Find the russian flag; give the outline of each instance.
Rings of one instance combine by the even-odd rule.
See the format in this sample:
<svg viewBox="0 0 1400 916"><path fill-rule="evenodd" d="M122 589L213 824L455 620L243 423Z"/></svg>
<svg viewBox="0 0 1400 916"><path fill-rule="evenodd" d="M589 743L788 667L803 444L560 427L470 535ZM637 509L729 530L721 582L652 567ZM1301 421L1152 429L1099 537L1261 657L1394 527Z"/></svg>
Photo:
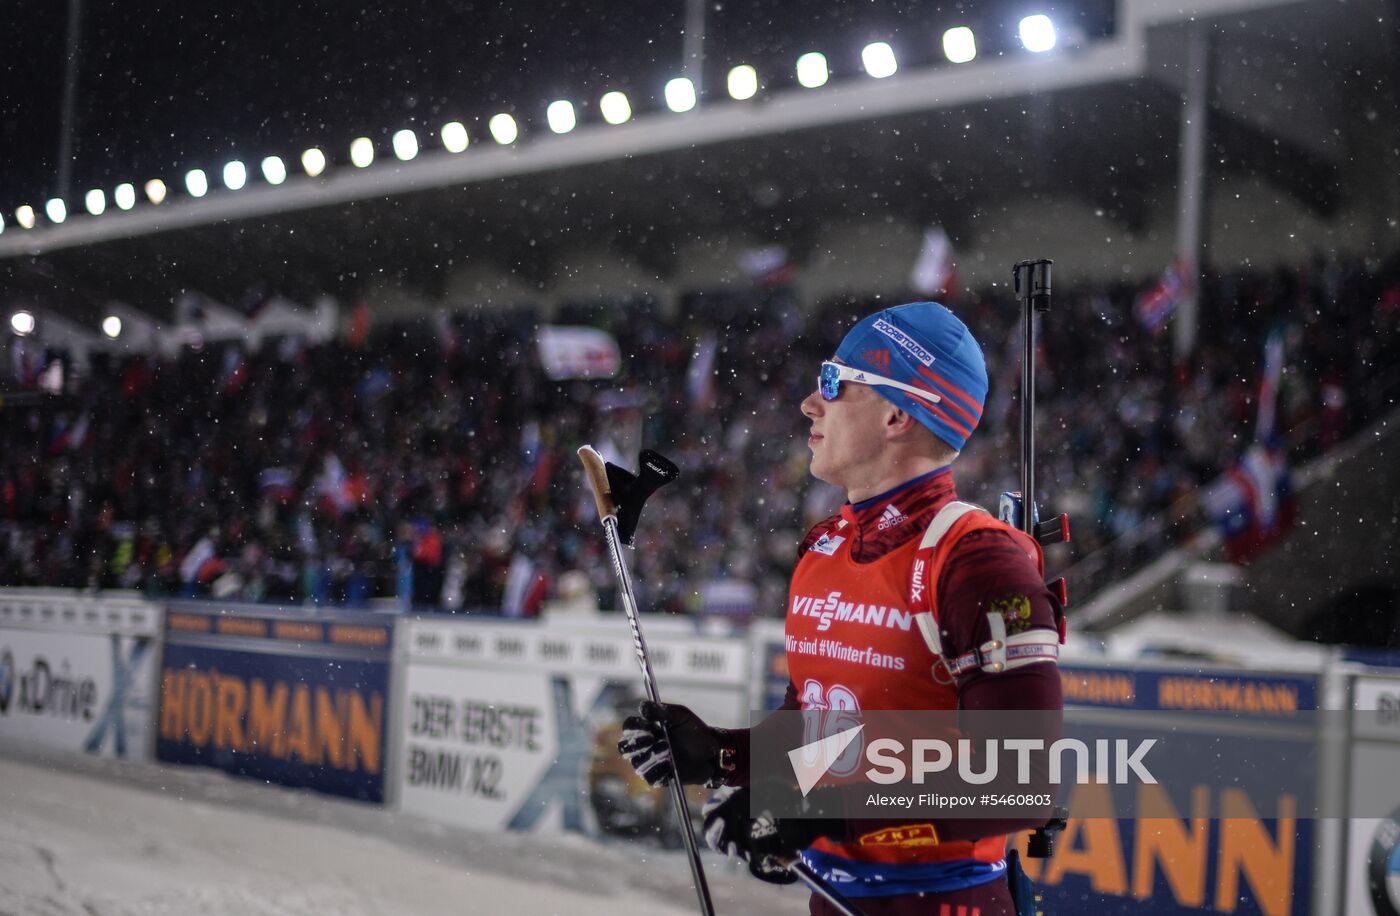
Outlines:
<svg viewBox="0 0 1400 916"><path fill-rule="evenodd" d="M1290 530L1296 521L1297 505L1287 460L1281 447L1257 444L1251 445L1239 462L1208 487L1202 497L1207 512L1223 533L1227 561L1244 564L1251 561Z"/></svg>
<svg viewBox="0 0 1400 916"><path fill-rule="evenodd" d="M1284 364L1284 344L1281 330L1275 329L1266 340L1264 362L1259 388L1259 405L1255 440L1239 461L1206 489L1202 498L1207 512L1219 527L1224 537L1227 560L1246 564L1289 531L1296 520L1297 507L1286 451L1275 429L1277 395Z"/></svg>
<svg viewBox="0 0 1400 916"><path fill-rule="evenodd" d="M1160 331L1172 314L1191 292L1191 284L1186 274L1184 262L1179 259L1168 266L1158 283L1138 297L1135 304L1135 313L1142 326L1153 333Z"/></svg>
<svg viewBox="0 0 1400 916"><path fill-rule="evenodd" d="M768 288L775 287L789 282L795 277L796 267L790 262L788 248L778 244L771 244L745 251L738 258L740 268L757 286Z"/></svg>
<svg viewBox="0 0 1400 916"><path fill-rule="evenodd" d="M66 452L81 448L86 439L90 424L90 415L84 414L75 424L63 420L56 426L52 437L49 443L49 456L56 456Z"/></svg>

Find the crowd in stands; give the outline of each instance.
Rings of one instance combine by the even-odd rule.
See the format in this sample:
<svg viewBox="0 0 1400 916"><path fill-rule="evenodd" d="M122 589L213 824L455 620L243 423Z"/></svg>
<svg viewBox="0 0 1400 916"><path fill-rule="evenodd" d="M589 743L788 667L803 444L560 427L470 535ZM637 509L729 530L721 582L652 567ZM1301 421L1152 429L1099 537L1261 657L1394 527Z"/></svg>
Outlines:
<svg viewBox="0 0 1400 916"><path fill-rule="evenodd" d="M550 381L541 370L534 343L540 314L459 312L449 324L385 324L368 336L309 347L288 339L251 352L234 345L185 350L174 358L100 356L69 378L65 394L7 403L0 411L0 585L138 589L151 595L281 603L370 604L530 615L546 601L612 608L616 597L594 508L573 452L590 441L621 462L650 446L678 462L683 477L648 503L632 561L642 607L670 613L782 613L787 576L804 530L840 505L841 494L807 475L806 422L797 407L846 328L884 300L855 297L808 306L784 288L688 294L672 316L643 300L566 308L550 322L591 324L614 334L624 367L613 380ZM1174 359L1170 332L1153 332L1138 323L1132 306L1142 284L1058 288L1039 351L1038 472L1043 503L1074 516L1076 541L1051 555L1061 567L1165 510L1182 514L1182 533L1193 524L1190 496L1232 464L1252 437L1266 332L1283 328L1286 357L1277 424L1295 463L1332 446L1393 404L1397 378L1383 354L1400 352L1400 265L1319 258L1296 268L1210 276L1201 291L1199 342L1187 360ZM954 468L962 496L994 507L1001 490L1018 489L1019 312L1003 287L949 301L982 341L993 386L980 427ZM696 351L712 344L714 372L688 375Z"/></svg>

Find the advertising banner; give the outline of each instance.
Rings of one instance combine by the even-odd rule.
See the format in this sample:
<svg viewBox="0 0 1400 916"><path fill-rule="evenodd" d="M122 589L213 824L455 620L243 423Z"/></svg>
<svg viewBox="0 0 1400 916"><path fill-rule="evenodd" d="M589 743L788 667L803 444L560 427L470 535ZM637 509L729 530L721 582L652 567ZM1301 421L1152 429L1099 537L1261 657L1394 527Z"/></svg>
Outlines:
<svg viewBox="0 0 1400 916"><path fill-rule="evenodd" d="M1347 824L1346 883L1346 914L1357 916L1400 916L1400 789L1396 777L1400 772L1400 676L1359 676L1353 681L1352 741L1348 784L1354 801L1367 800L1377 816L1351 819Z"/></svg>
<svg viewBox="0 0 1400 916"><path fill-rule="evenodd" d="M1317 710L1317 676L1313 674L1271 674L1231 669L1179 669L1148 667L1066 665L1060 667L1065 707L1151 710L1164 712L1215 713L1252 716L1262 721L1286 721L1299 713Z"/></svg>
<svg viewBox="0 0 1400 916"><path fill-rule="evenodd" d="M32 745L118 758L150 758L152 746L151 720L155 683L159 612L156 608L133 602L100 603L92 599L64 598L27 598L6 596L0 599L0 738Z"/></svg>
<svg viewBox="0 0 1400 916"><path fill-rule="evenodd" d="M574 674L640 679L636 653L624 618L587 627L547 627L529 623L505 624L417 619L405 621L407 652L412 660L475 663L567 671ZM652 668L663 689L667 683L740 685L748 670L748 646L739 639L649 633L647 641Z"/></svg>
<svg viewBox="0 0 1400 916"><path fill-rule="evenodd" d="M216 767L236 774L378 803L384 802L384 771L392 623L365 613L280 613L261 608L228 613L214 605L180 605L169 610L157 719L157 757L166 762Z"/></svg>
<svg viewBox="0 0 1400 916"><path fill-rule="evenodd" d="M666 796L647 787L616 752L622 718L636 710L643 694L635 650L621 618L589 628L545 628L529 623L502 625L465 621L409 620L404 625L407 664L395 722L399 732L394 772L399 805L406 811L462 825L493 829L593 831L629 835L659 831L663 842L681 842ZM647 642L665 700L685 704L716 725L742 725L746 709L747 647L742 640L660 634ZM697 790L692 801L698 806L707 793Z"/></svg>
<svg viewBox="0 0 1400 916"><path fill-rule="evenodd" d="M1171 817L1070 819L1049 860L1026 859L1027 870L1043 892L1047 911L1114 913L1254 913L1280 916L1311 913L1314 822L1300 816L1310 800L1283 786L1312 785L1315 775L1317 675L1275 674L1229 669L1062 665L1061 673L1066 705L1065 734L1090 739L1106 719L1099 710L1150 711L1143 737L1169 721L1174 734L1200 740L1205 749L1193 765L1199 776L1188 797L1169 797L1156 786L1140 786L1138 792L1159 793L1150 800L1156 810L1176 811ZM1075 792L1108 791L1108 786L1075 786ZM1115 718L1117 732L1129 719ZM1024 853L1027 834L1018 839Z"/></svg>

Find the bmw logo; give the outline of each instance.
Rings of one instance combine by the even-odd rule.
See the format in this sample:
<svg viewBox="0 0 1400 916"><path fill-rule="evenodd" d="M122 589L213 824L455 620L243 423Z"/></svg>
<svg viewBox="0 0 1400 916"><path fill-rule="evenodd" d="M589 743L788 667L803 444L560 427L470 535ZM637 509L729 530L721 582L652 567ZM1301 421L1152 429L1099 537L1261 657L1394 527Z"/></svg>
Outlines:
<svg viewBox="0 0 1400 916"><path fill-rule="evenodd" d="M1374 835L1368 859L1368 882L1375 913L1379 916L1400 916L1400 809L1396 809L1379 824Z"/></svg>
<svg viewBox="0 0 1400 916"><path fill-rule="evenodd" d="M9 649L5 649L0 655L0 714L7 713L13 693L15 668L12 654Z"/></svg>

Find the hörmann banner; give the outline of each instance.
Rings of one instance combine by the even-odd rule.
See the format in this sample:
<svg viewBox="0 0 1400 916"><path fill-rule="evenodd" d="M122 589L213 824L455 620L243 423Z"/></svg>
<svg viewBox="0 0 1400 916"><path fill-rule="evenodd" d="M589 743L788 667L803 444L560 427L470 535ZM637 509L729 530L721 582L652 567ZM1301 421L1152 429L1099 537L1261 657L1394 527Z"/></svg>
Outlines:
<svg viewBox="0 0 1400 916"><path fill-rule="evenodd" d="M1198 748L1198 759L1182 762L1172 754L1172 776L1196 770L1190 785L1114 787L1097 783L1073 786L1054 800L1075 810L1104 811L1134 809L1168 813L1169 817L1070 817L1050 859L1026 859L1027 832L1016 837L1026 867L1051 913L1158 914L1215 913L1311 914L1318 822L1306 796L1289 791L1289 783L1306 787L1318 779L1319 674L1269 672L1217 666L1183 666L1143 661L1112 664L1061 663L1060 670L1066 707L1064 735L1091 743L1111 726L1114 740L1152 740L1159 723L1172 724L1172 747L1184 740ZM755 711L776 706L788 684L780 633L773 628L756 636L753 653L764 669L758 675ZM1352 840L1375 850L1400 849L1400 827L1389 833L1381 822L1371 822L1370 833ZM1389 865L1378 850L1362 854L1377 872L1400 874L1400 852ZM1248 780L1230 773L1230 759L1250 769ZM1381 711L1391 707L1379 693L1369 698ZM1136 732L1129 727L1136 715L1149 726ZM1161 747L1147 756L1154 768ZM1282 773L1281 759L1294 769Z"/></svg>
<svg viewBox="0 0 1400 916"><path fill-rule="evenodd" d="M0 738L51 748L120 758L149 758L152 752L151 720L160 629L160 608L140 601L113 600L16 590L0 594Z"/></svg>
<svg viewBox="0 0 1400 916"><path fill-rule="evenodd" d="M166 616L166 645L161 675L157 729L157 757L164 761L220 768L236 774L378 803L384 802L384 771L393 622L367 613L282 611L251 607L226 608L213 603L171 605Z"/></svg>
<svg viewBox="0 0 1400 916"><path fill-rule="evenodd" d="M393 721L397 728L394 775L398 804L406 811L453 823L484 828L592 830L628 835L655 827L675 835L664 798L648 788L616 752L621 719L636 709L642 693L635 653L625 621L621 617L589 626L418 619L404 620L400 647L403 683ZM708 720L721 725L741 725L745 714L749 646L741 639L648 633L653 665L665 700L688 704ZM698 807L706 794L697 788L692 800Z"/></svg>
<svg viewBox="0 0 1400 916"><path fill-rule="evenodd" d="M1288 784L1310 787L1316 777L1318 675L1273 673L1227 668L1154 666L1148 663L1116 666L1061 665L1066 708L1065 734L1091 736L1108 721L1120 732L1131 716L1102 715L1112 710L1143 711L1153 733L1173 722L1171 735L1210 748L1192 765L1200 774L1187 793L1165 793L1160 786L1137 786L1138 804L1174 812L1168 817L1070 819L1050 860L1025 859L1028 871L1041 889L1049 912L1186 914L1204 912L1287 916L1311 913L1315 822L1305 811L1309 800L1288 789ZM1091 784L1073 787L1076 793L1106 793L1109 787ZM1092 802L1092 798L1070 799L1071 808ZM1288 760L1287 774L1276 773L1282 759Z"/></svg>

